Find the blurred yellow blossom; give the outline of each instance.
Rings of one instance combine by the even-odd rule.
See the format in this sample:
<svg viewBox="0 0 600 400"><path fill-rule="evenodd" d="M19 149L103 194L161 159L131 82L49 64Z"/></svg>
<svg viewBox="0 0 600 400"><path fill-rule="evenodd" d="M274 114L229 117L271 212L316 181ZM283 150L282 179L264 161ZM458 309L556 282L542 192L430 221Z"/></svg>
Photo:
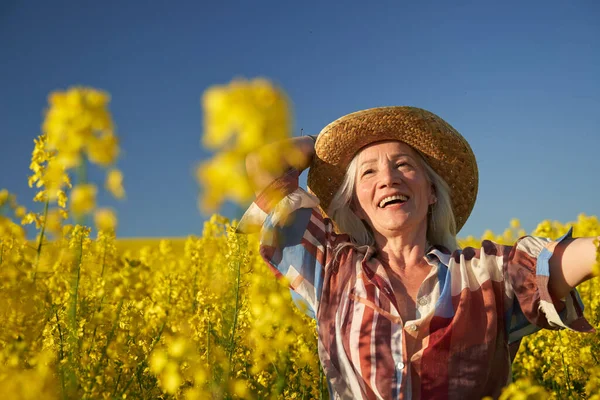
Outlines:
<svg viewBox="0 0 600 400"><path fill-rule="evenodd" d="M519 229L520 227L520 220L516 218L514 218L510 220L510 228L515 229Z"/></svg>
<svg viewBox="0 0 600 400"><path fill-rule="evenodd" d="M283 90L262 77L251 80L235 79L227 85L213 86L206 90L202 98L204 129L202 139L203 147L218 152L214 157L200 164L197 170L198 180L202 188L202 192L199 204L202 211L207 213L218 209L223 202L229 200L244 207L253 197L253 192L245 172L245 160L247 155L260 149L263 145L288 138L291 134L292 119L289 101ZM282 151L275 158L272 153L268 159L274 159L290 152Z"/></svg>
<svg viewBox="0 0 600 400"><path fill-rule="evenodd" d="M105 187L116 199L121 199L125 196L125 192L123 186L123 176L122 172L118 169L111 169L107 174L105 185Z"/></svg>
<svg viewBox="0 0 600 400"><path fill-rule="evenodd" d="M108 208L100 208L95 211L94 216L94 221L96 226L98 230L109 231L115 231L117 224L117 218L114 211Z"/></svg>
<svg viewBox="0 0 600 400"><path fill-rule="evenodd" d="M229 149L235 148L241 153L247 153L256 149L263 144L289 137L292 123L289 101L283 90L279 88L266 79L262 78L257 78L252 80L236 79L227 85L218 85L208 88L203 96L202 101L204 120L204 133L202 141L205 147L212 150Z"/></svg>
<svg viewBox="0 0 600 400"><path fill-rule="evenodd" d="M51 150L57 150L57 159L62 167L69 169L78 166L82 161L84 156L92 161L104 165L111 164L119 153L114 135L112 119L107 107L110 99L107 93L89 87L73 87L64 92L53 92L49 97L49 107L42 128L47 137L48 145Z"/></svg>
<svg viewBox="0 0 600 400"><path fill-rule="evenodd" d="M169 361L166 365L161 375L161 380L162 386L167 393L171 394L175 394L179 388L182 382L181 376L179 372L179 368L177 364L173 361Z"/></svg>
<svg viewBox="0 0 600 400"><path fill-rule="evenodd" d="M520 379L506 387L499 398L499 400L547 400L551 395L541 386L533 384L529 379Z"/></svg>
<svg viewBox="0 0 600 400"><path fill-rule="evenodd" d="M112 134L105 134L99 137L92 137L87 143L87 148L88 156L90 161L105 167L110 166L117 159L120 150L118 138Z"/></svg>
<svg viewBox="0 0 600 400"><path fill-rule="evenodd" d="M26 215L27 211L25 207L23 206L18 206L15 210L15 216L18 218L22 218Z"/></svg>
<svg viewBox="0 0 600 400"><path fill-rule="evenodd" d="M168 361L167 356L165 352L160 350L155 350L152 354L149 365L152 372L156 374L160 374L162 372Z"/></svg>
<svg viewBox="0 0 600 400"><path fill-rule="evenodd" d="M4 205L4 203L6 203L9 198L9 194L10 195L7 189L1 189L0 192L0 206Z"/></svg>
<svg viewBox="0 0 600 400"><path fill-rule="evenodd" d="M71 192L70 206L72 211L75 215L81 215L86 214L90 212L94 209L96 205L96 201L97 187L93 184L81 184L74 187Z"/></svg>
<svg viewBox="0 0 600 400"><path fill-rule="evenodd" d="M63 210L58 209L54 208L54 209L49 210L46 219L46 231L58 236L62 234L62 223L64 219L65 215Z"/></svg>
<svg viewBox="0 0 600 400"><path fill-rule="evenodd" d="M244 159L238 154L234 152L222 152L217 154L211 159L201 164L197 170L197 177L204 190L200 200L200 207L203 212L207 213L217 209L224 200L231 200L239 204L243 204L253 196L253 192L249 182L246 178Z"/></svg>

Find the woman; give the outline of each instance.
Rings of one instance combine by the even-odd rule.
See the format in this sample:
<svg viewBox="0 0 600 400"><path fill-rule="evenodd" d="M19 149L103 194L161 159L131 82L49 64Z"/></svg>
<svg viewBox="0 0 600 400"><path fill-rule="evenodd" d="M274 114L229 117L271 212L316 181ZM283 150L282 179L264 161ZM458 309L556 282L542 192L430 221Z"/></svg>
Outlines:
<svg viewBox="0 0 600 400"><path fill-rule="evenodd" d="M277 177L266 172L264 158L248 157L247 169L257 186L258 198L240 221L240 231L248 232L261 225L261 254L277 276L288 278L291 288L309 305L317 320L320 358L328 379L331 398L356 399L481 398L486 395L497 397L511 378L511 357L508 345L541 328L592 331L591 327L583 317L581 301L574 287L592 276L595 253L594 238L571 238L571 232L555 241L532 237L522 238L511 247L484 241L479 248L458 249L455 233L462 227L474 206L479 178L474 155L465 139L441 118L425 110L409 107L383 107L349 114L326 126L315 140L310 137L292 139L292 143L305 154L305 162ZM308 185L314 196L298 187L298 172L310 165Z"/></svg>

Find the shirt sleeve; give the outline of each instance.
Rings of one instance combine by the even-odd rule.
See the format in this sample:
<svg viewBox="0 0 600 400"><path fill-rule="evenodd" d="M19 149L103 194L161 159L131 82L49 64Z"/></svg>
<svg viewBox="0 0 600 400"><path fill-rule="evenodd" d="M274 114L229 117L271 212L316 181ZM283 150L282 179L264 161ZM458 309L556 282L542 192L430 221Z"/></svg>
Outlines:
<svg viewBox="0 0 600 400"><path fill-rule="evenodd" d="M521 238L511 249L507 259L503 264L505 279L505 285L508 292L514 295L512 307L507 314L507 322L509 338L509 343L515 342L526 336L543 328L556 330L565 328L580 332L590 332L594 330L583 315L583 304L577 290L573 289L564 299L556 299L551 296L549 290L549 280L550 274L549 261L557 244L566 239L570 239L572 234L572 228L568 233L555 241L544 238L528 236Z"/></svg>
<svg viewBox="0 0 600 400"><path fill-rule="evenodd" d="M315 317L320 300L325 270L328 266L336 239L333 224L328 218L324 218L318 207L319 201L317 197L308 193L298 185L298 171L292 169L275 181L261 193L241 218L237 231L241 233L250 233L259 232L260 242L260 254L278 278L286 278L292 291L293 298L297 305L310 316Z"/></svg>

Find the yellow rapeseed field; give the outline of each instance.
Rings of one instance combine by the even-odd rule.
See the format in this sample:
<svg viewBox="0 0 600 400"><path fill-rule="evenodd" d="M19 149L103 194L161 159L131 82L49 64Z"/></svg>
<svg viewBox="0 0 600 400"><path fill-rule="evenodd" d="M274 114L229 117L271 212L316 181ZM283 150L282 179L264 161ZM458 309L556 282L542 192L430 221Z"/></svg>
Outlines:
<svg viewBox="0 0 600 400"><path fill-rule="evenodd" d="M114 211L96 206L97 185L86 180L87 168L98 167L107 169L103 188L118 198L124 198L123 173L115 167L120 150L108 107L109 95L96 89L78 87L51 94L42 134L35 139L29 184L38 190L33 196L42 204L41 213L26 210L6 188L0 192L0 398L13 399L139 399L174 398L197 399L328 399L326 383L319 365L315 322L295 306L285 282L277 281L259 255L256 237L235 234L236 223L214 213L205 224L201 237L162 239L117 239L114 234L118 220ZM284 92L262 79L211 88L203 99L206 123L204 145L218 151L218 163L209 161L199 166L198 177L204 189L200 202L202 209L211 210L227 199L246 205L252 195L250 187L241 185L238 192L228 192L214 176L221 165L229 177L238 176L243 185L243 157L262 143L287 137L291 120ZM513 368L515 382L506 388L501 399L600 398L600 336L566 331L541 331L523 340ZM575 236L600 236L600 223L595 216L580 215L576 221L565 224L543 220L531 234L556 238L573 226ZM590 324L600 329L600 282L595 278L578 287ZM486 232L482 238L469 237L460 241L462 246L478 245L483 238L507 244L526 234L515 219L502 235ZM37 237L29 241L23 228L27 224L35 224ZM94 220L95 232L84 223Z"/></svg>

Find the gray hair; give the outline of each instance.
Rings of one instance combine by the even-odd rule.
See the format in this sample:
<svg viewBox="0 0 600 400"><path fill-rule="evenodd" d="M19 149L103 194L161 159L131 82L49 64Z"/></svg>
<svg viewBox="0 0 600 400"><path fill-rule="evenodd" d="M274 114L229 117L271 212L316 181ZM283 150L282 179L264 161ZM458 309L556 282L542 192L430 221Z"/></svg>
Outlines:
<svg viewBox="0 0 600 400"><path fill-rule="evenodd" d="M443 246L452 252L459 248L456 238L456 223L454 214L452 209L449 185L433 169L425 160L421 154L415 150L418 155L427 175L429 183L433 185L436 194L437 202L431 205L428 213L426 238L429 244ZM371 247L375 246L375 240L370 226L356 215L352 210L350 206L352 200L355 195L355 184L358 171L358 153L349 164L342 184L332 199L328 213L341 231L350 235L353 245L360 247Z"/></svg>

